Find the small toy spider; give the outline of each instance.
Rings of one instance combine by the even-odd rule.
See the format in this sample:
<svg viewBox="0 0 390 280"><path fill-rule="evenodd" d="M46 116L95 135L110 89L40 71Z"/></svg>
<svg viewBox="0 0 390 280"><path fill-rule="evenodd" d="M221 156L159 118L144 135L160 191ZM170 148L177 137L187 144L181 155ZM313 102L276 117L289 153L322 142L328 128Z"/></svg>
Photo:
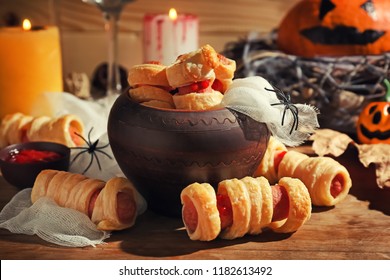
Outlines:
<svg viewBox="0 0 390 280"><path fill-rule="evenodd" d="M283 126L287 110L290 110L292 114L293 118L293 123L290 132L291 135L293 131L298 129L299 120L299 116L298 109L291 101L291 98L289 94L285 94L283 91L276 87L273 88L275 89L271 89L265 88L265 90L275 92L277 96L277 98L282 102L278 103L274 103L270 106L284 105L285 107L283 111L283 113L281 125Z"/></svg>
<svg viewBox="0 0 390 280"><path fill-rule="evenodd" d="M99 139L97 139L93 144L90 137L93 129L93 127L89 130L88 136L88 140L87 140L81 135L75 132L75 134L81 138L87 145L87 147L72 147L72 149L76 149L83 150L77 154L73 159L71 163L72 165L78 157L83 154L86 153L90 154L91 158L89 163L85 170L81 174L85 174L89 169L92 165L94 159L96 159L100 172L101 170L101 165L98 157L96 153L98 152L106 156L110 159L113 159L110 155L102 150L109 146L109 143L103 146L99 147L98 148Z"/></svg>

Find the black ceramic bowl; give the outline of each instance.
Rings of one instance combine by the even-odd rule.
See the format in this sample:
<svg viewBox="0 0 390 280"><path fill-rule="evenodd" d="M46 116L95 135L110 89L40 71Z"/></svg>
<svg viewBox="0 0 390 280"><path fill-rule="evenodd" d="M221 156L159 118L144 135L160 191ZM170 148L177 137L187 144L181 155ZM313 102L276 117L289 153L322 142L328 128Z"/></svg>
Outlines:
<svg viewBox="0 0 390 280"><path fill-rule="evenodd" d="M207 182L216 187L221 180L232 178L240 178L252 175L258 166L266 149L270 134L265 124L257 122L247 116L238 114L227 109L221 109L206 111L189 111L157 109L141 105L132 100L125 92L114 103L109 116L108 125L108 136L113 153L122 171L135 185L148 202L148 207L155 212L170 216L180 216L181 211L180 194L183 188L194 182Z"/></svg>
<svg viewBox="0 0 390 280"><path fill-rule="evenodd" d="M10 145L4 148L0 151L0 166L2 175L7 182L20 188L32 188L37 176L42 170L49 169L68 171L70 160L70 148L64 145L50 142L28 142L26 143ZM46 161L37 161L29 163L19 163L10 161L10 157L19 151L32 151L47 151L59 154L59 158L44 160Z"/></svg>

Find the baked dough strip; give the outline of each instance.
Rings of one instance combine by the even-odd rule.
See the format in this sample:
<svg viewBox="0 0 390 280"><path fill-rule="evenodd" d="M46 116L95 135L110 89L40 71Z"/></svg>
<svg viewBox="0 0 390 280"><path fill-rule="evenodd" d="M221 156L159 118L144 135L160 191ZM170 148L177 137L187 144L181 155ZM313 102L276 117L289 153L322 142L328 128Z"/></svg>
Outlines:
<svg viewBox="0 0 390 280"><path fill-rule="evenodd" d="M136 65L129 69L128 80L130 87L129 96L136 102L146 106L162 109L173 109L197 111L209 110L215 108L221 103L224 93L231 84L233 79L236 68L236 62L216 52L214 48L209 45L205 45L197 50L180 55L172 65L165 66L158 63L149 63ZM193 86L206 81L207 86L204 85L200 88Z"/></svg>
<svg viewBox="0 0 390 280"><path fill-rule="evenodd" d="M77 210L88 216L97 225L97 229L106 231L121 230L133 226L137 216L140 212L139 204L141 203L134 187L130 181L124 178L118 177L114 177L106 182L81 175L63 171L51 170L43 170L38 175L33 186L31 196L32 204L42 197L48 197L54 200L59 206Z"/></svg>
<svg viewBox="0 0 390 280"><path fill-rule="evenodd" d="M70 114L63 115L59 117L53 118L46 116L34 117L22 114L23 113L13 113L5 116L2 120L0 126L0 148L13 144L15 144L32 141L45 141L59 143L71 147L81 146L83 143L81 138L75 134L83 135L84 131L84 126L81 120L76 115Z"/></svg>
<svg viewBox="0 0 390 280"><path fill-rule="evenodd" d="M347 196L352 185L352 181L347 169L333 158L321 156L315 157L310 157L302 153L295 151L288 151L284 145L271 136L270 141L263 159L255 173L255 176L263 176L272 181L285 177L299 178L305 184L310 194L313 205L320 206L333 206L340 202ZM287 151L286 153L280 154L281 151ZM276 160L277 156L280 159Z"/></svg>
<svg viewBox="0 0 390 280"><path fill-rule="evenodd" d="M254 177L246 177L242 179L232 179L221 181L218 185L217 195L211 185L207 183L195 183L184 188L181 194L182 210L182 217L187 233L191 240L209 241L219 237L225 239L233 239L241 237L247 234L260 234L264 228L268 227L278 232L289 233L294 232L300 228L311 216L311 200L307 189L299 179L283 178L279 181L278 185L286 190L288 197L288 204L289 210L286 217L282 217L282 221L272 222L275 204L273 206L273 191L277 191L279 188L271 187L268 182L264 177L252 178ZM226 213L222 213L221 206L218 202L227 198L229 199L231 207L231 218L225 217ZM230 224L223 221L223 219L231 220ZM226 225L223 229L221 225Z"/></svg>

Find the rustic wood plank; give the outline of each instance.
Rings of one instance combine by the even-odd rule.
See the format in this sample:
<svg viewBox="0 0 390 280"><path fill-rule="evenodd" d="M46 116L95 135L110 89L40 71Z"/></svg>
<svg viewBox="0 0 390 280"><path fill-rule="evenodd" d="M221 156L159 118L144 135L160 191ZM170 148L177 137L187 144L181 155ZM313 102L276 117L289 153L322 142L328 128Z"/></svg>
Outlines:
<svg viewBox="0 0 390 280"><path fill-rule="evenodd" d="M13 234L5 230L0 230L0 259L159 259L298 259L307 260L311 259L364 260L390 259L390 191L379 189L375 184L374 167L365 168L357 162L357 153L353 150L349 150L338 160L346 166L351 175L353 183L350 193L345 200L334 207L313 207L312 215L309 221L294 234L279 234L268 231L256 236L247 236L233 240L226 240L218 239L208 242L191 241L186 234L181 220L158 215L149 211L139 217L134 227L120 232L114 232L105 245L82 248L66 248L47 243L35 236L29 236ZM19 189L8 185L0 176L0 208L4 206ZM306 150L310 153L310 148L301 146L300 151Z"/></svg>

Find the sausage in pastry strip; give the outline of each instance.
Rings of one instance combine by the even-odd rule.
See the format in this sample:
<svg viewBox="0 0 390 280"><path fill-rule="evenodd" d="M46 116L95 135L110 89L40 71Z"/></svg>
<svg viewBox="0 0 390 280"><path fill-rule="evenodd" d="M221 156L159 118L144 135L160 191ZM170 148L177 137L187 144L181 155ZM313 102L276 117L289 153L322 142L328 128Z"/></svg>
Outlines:
<svg viewBox="0 0 390 280"><path fill-rule="evenodd" d="M249 176L242 179L241 180L245 185L249 194L251 202L251 212L250 225L248 233L253 235L260 234L263 228L267 226L272 220L273 212L273 207L272 190L270 185L268 181L263 177L254 178Z"/></svg>
<svg viewBox="0 0 390 280"><path fill-rule="evenodd" d="M28 141L46 141L59 143L70 147L82 146L82 139L76 134L83 135L84 127L82 121L76 116L71 114L67 114L56 118L42 117L34 118L25 128L27 132L26 136Z"/></svg>
<svg viewBox="0 0 390 280"><path fill-rule="evenodd" d="M349 174L346 168L335 160L329 157L308 157L302 160L298 160L299 164L291 163L297 160L292 151L286 154L280 164L279 169L280 174L281 173L289 168L284 167L294 165L293 172L288 174L289 176L301 179L308 189L312 200L312 204L319 206L332 206L338 203L346 197L352 185L352 182Z"/></svg>
<svg viewBox="0 0 390 280"><path fill-rule="evenodd" d="M232 212L232 223L222 230L220 237L224 239L233 239L244 236L249 231L249 227L251 216L251 201L246 187L244 183L237 179L231 179L222 181L218 185L218 189L217 194L220 196L227 197L230 203Z"/></svg>
<svg viewBox="0 0 390 280"><path fill-rule="evenodd" d="M98 229L107 231L124 229L130 227L134 224L137 215L143 211L142 207L144 202L140 199L139 195L130 181L124 178L117 177L105 182L101 180L89 178L85 176L68 172L53 170L43 170L37 177L34 184L31 195L31 199L33 203L41 197L50 197L60 206L77 210L85 214L96 224Z"/></svg>
<svg viewBox="0 0 390 280"><path fill-rule="evenodd" d="M218 53L209 45L205 45L198 50L179 56L175 63L167 67L166 71L169 84L178 91L176 92L173 97L176 109L189 110L207 110L219 105L223 97L222 93L212 87L215 80L215 75L214 68L221 64L218 57ZM222 68L219 72L223 72Z"/></svg>
<svg viewBox="0 0 390 280"><path fill-rule="evenodd" d="M209 241L215 239L219 234L221 230L221 223L217 206L216 194L213 188L210 184L206 183L198 184L200 183L193 183L185 188L181 193L181 202L183 206L182 211L182 217L187 233L191 240Z"/></svg>
<svg viewBox="0 0 390 280"><path fill-rule="evenodd" d="M279 179L277 171L278 162L274 162L282 159L281 158L287 150L286 146L272 136L271 136L268 143L266 151L260 164L254 174L254 176L263 176L267 178L270 184L275 184Z"/></svg>
<svg viewBox="0 0 390 280"><path fill-rule="evenodd" d="M288 233L297 231L311 216L311 201L310 196L307 189L303 183L298 179L290 178L286 177L280 179L278 183L275 187L283 188L287 194L288 199L288 203L282 203L289 206L279 210L282 212L279 214L279 218L274 220L279 220L272 223L269 226L273 231L283 233ZM287 215L286 219L281 219ZM274 217L277 215L274 213Z"/></svg>
<svg viewBox="0 0 390 280"><path fill-rule="evenodd" d="M301 181L297 179L283 178L279 184L271 187L264 177L255 178L247 177L240 180L234 179L222 181L218 187L218 193L216 197L213 188L208 183L190 185L183 190L181 195L183 207L182 216L188 234L192 240L212 240L219 236L226 239L238 238L246 234L259 234L264 227L271 227L280 232L294 232L309 219L311 212L311 203L309 193Z"/></svg>
<svg viewBox="0 0 390 280"><path fill-rule="evenodd" d="M271 136L269 145L260 165L255 174L261 176L270 177L266 179L274 181L276 173L278 178L287 177L299 178L305 185L309 191L313 205L320 206L332 206L343 200L347 195L352 185L352 182L348 171L345 167L335 160L329 157L312 157L296 151L288 151L284 149L284 145Z"/></svg>
<svg viewBox="0 0 390 280"><path fill-rule="evenodd" d="M21 113L15 113L13 114L9 114L3 117L0 126L0 149L9 145L24 142L24 136L25 134L23 130L24 125L30 122L33 118L33 117L25 115Z"/></svg>
<svg viewBox="0 0 390 280"><path fill-rule="evenodd" d="M215 75L215 79L212 86L213 89L222 93L225 93L228 88L232 83L232 81L234 77L234 73L236 69L236 62L218 53L217 55L219 63L218 64L214 69Z"/></svg>

